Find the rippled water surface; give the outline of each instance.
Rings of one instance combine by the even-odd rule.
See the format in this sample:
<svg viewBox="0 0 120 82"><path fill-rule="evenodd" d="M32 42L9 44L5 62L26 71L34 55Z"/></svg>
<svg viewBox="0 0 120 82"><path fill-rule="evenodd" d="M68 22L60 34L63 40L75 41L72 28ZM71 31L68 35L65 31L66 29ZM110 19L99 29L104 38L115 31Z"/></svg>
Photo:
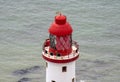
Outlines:
<svg viewBox="0 0 120 82"><path fill-rule="evenodd" d="M0 0L0 82L45 82L45 63L41 56L42 44L45 39L48 38L48 29L54 18L56 11L60 11L67 16L67 20L69 21L72 26L74 30L73 35L73 39L77 41L80 45L80 57L76 64L76 74L77 82L81 81L79 80L84 80L92 82L119 82L120 80L120 24L120 0Z"/></svg>

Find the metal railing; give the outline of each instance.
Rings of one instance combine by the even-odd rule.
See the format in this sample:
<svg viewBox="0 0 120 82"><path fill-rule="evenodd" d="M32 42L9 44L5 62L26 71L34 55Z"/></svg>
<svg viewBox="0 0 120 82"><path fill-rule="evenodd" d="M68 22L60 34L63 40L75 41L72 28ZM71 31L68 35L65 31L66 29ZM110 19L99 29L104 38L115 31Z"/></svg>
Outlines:
<svg viewBox="0 0 120 82"><path fill-rule="evenodd" d="M79 55L79 45L76 43L78 42L72 41L72 50L71 54L65 56L59 55L61 56L54 55L50 55L49 48L50 48L50 44L49 41L51 40L47 39L46 40L43 45L43 55L50 58L60 60L73 58Z"/></svg>

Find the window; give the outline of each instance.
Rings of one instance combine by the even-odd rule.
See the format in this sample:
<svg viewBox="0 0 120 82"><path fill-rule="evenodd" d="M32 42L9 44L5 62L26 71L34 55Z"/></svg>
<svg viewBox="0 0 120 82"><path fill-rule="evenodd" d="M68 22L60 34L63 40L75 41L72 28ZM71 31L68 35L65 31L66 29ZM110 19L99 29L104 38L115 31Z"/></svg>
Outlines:
<svg viewBox="0 0 120 82"><path fill-rule="evenodd" d="M57 41L56 45L56 49L59 50L63 50L70 49L72 45L72 39L71 35L68 35L64 36L58 36L54 37L56 38L56 43Z"/></svg>
<svg viewBox="0 0 120 82"><path fill-rule="evenodd" d="M65 66L62 67L62 72L66 72L67 71L67 67Z"/></svg>
<svg viewBox="0 0 120 82"><path fill-rule="evenodd" d="M48 54L47 50L45 50L45 54Z"/></svg>
<svg viewBox="0 0 120 82"><path fill-rule="evenodd" d="M60 57L61 56L58 52L57 55L57 57Z"/></svg>
<svg viewBox="0 0 120 82"><path fill-rule="evenodd" d="M77 48L76 53L78 53L78 49Z"/></svg>
<svg viewBox="0 0 120 82"><path fill-rule="evenodd" d="M51 56L53 56L53 53L50 53Z"/></svg>
<svg viewBox="0 0 120 82"><path fill-rule="evenodd" d="M70 47L72 47L72 33L70 36Z"/></svg>
<svg viewBox="0 0 120 82"><path fill-rule="evenodd" d="M55 44L55 36L51 34L49 35L50 41L50 47L54 49L56 49Z"/></svg>
<svg viewBox="0 0 120 82"><path fill-rule="evenodd" d="M72 78L72 82L75 82L75 78Z"/></svg>
<svg viewBox="0 0 120 82"><path fill-rule="evenodd" d="M52 80L51 82L57 82L53 80Z"/></svg>

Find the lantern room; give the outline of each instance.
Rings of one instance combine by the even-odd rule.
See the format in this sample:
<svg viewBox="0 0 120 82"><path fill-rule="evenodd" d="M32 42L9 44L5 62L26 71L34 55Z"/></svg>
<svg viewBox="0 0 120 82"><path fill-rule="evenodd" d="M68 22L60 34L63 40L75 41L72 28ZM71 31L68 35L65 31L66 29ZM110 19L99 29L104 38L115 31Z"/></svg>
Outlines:
<svg viewBox="0 0 120 82"><path fill-rule="evenodd" d="M71 26L67 21L67 20L66 16L60 14L60 15L55 16L55 20L51 25L49 29L49 34L50 32L49 36L50 42L50 46L49 51L52 53L50 54L64 55L62 56L70 54L72 50L72 31L73 31Z"/></svg>

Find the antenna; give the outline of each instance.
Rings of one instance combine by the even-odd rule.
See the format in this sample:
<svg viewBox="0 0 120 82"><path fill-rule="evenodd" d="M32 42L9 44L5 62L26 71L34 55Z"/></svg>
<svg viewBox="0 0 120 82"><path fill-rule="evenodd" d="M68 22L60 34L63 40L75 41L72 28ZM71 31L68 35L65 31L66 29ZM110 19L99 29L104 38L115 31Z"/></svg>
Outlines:
<svg viewBox="0 0 120 82"><path fill-rule="evenodd" d="M56 14L58 15L62 15L60 11L57 11Z"/></svg>

